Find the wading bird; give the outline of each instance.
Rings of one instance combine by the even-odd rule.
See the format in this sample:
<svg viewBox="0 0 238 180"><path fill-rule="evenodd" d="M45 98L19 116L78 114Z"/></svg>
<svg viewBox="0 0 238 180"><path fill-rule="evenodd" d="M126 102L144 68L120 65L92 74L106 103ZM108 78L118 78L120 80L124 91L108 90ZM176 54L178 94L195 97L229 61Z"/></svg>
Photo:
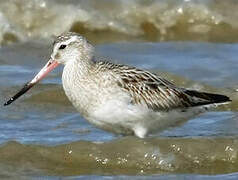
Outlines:
<svg viewBox="0 0 238 180"><path fill-rule="evenodd" d="M135 135L142 138L148 134L163 129L180 121L184 120L202 112L209 106L229 102L229 98L223 95L200 92L183 88L177 87L170 82L150 72L125 65L110 63L112 62L97 61L94 55L94 47L83 37L76 33L68 32L57 37L54 42L53 49L50 59L35 77L29 82L14 96L3 105L9 105L15 100L27 91L42 79L51 71L60 64L64 65L62 80L64 91L68 98L83 117L96 126L105 130L119 134L130 135Z"/></svg>

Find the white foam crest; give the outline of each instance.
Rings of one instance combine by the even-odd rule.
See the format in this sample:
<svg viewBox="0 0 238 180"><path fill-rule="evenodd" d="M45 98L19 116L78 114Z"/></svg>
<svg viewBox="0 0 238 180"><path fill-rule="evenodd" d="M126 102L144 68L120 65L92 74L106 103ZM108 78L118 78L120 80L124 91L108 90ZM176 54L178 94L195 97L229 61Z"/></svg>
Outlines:
<svg viewBox="0 0 238 180"><path fill-rule="evenodd" d="M219 1L207 1L201 0L195 1L183 0L185 1L169 0L140 1L134 0L99 0L101 1L93 0L81 0L77 1L73 0L66 1L60 0L12 0L10 1L0 0L0 42L6 41L5 33L14 35L20 41L32 38L48 38L62 33L71 29L75 26L79 26L79 32L82 27L88 31L96 32L105 31L120 33L133 37L142 36L147 34L157 36L157 40L164 40L167 36L171 37L185 33L206 34L218 27L223 28L223 24L228 24L231 28L238 28L238 22L236 21L238 13L228 10L233 7L233 9L237 7L234 3L230 2L225 4Z"/></svg>

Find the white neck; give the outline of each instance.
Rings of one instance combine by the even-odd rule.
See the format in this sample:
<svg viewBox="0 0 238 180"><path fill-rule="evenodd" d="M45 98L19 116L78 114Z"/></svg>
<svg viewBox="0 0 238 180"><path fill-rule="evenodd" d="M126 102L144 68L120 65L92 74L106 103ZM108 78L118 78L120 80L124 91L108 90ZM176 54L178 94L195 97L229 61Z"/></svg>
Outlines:
<svg viewBox="0 0 238 180"><path fill-rule="evenodd" d="M89 103L87 102L90 98L90 96L87 92L87 88L86 86L91 83L88 82L90 82L89 77L91 72L94 68L94 63L93 61L84 59L85 60L77 60L68 62L65 66L63 72L62 77L62 81L64 89L66 94L69 99L73 104L80 112L80 113L85 115L86 117L87 112L85 112Z"/></svg>

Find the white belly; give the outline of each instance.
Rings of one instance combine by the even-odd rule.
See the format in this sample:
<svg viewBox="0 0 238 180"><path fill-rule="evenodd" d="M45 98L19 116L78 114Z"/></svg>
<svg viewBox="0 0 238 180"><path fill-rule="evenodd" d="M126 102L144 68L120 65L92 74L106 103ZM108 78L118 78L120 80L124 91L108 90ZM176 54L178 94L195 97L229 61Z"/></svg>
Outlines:
<svg viewBox="0 0 238 180"><path fill-rule="evenodd" d="M140 105L134 105L127 101L118 101L117 99L106 102L95 111L91 113L88 119L91 123L105 130L120 134L135 135L139 137L145 137L148 133L157 132L177 123L183 121L187 120L192 117L204 111L204 108L190 108L186 110L188 111L183 112L179 109L175 110L171 110L167 112L164 111L160 112L156 112L144 106Z"/></svg>

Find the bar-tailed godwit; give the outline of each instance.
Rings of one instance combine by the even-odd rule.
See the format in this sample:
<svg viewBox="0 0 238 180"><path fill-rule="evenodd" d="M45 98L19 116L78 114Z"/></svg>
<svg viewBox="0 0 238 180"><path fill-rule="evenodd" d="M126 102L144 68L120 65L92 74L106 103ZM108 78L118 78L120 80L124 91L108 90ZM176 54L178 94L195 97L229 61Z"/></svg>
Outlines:
<svg viewBox="0 0 238 180"><path fill-rule="evenodd" d="M60 64L64 65L62 80L63 86L65 93L69 99L82 116L90 122L98 127L111 132L127 135L135 135L142 138L148 134L165 128L178 122L192 117L197 114L202 112L209 106L231 101L227 96L195 91L177 87L170 82L150 72L126 65L114 64L110 62L96 61L94 54L94 47L83 37L76 33L68 32L61 35L56 38L53 45L53 50L50 59L37 75L29 82L14 96L3 105L9 105L47 75L51 71Z"/></svg>

